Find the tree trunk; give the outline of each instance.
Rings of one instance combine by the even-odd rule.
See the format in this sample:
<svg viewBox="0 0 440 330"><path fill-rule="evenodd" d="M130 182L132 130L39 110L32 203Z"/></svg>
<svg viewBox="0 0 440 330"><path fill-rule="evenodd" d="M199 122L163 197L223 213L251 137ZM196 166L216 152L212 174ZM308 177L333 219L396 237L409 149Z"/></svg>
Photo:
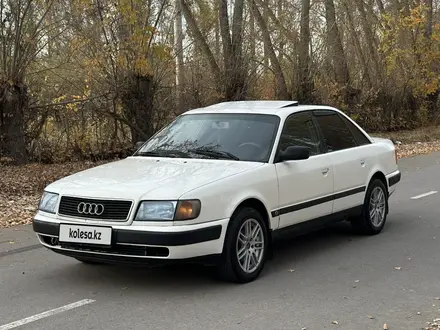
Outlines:
<svg viewBox="0 0 440 330"><path fill-rule="evenodd" d="M264 67L263 68L263 75L265 78L268 71L269 65L269 55L268 57L269 51L266 43L264 43L263 48L264 53L263 54ZM268 22L269 20L269 1L271 0L262 0L262 3L263 1L265 5L263 9L263 18L264 22Z"/></svg>
<svg viewBox="0 0 440 330"><path fill-rule="evenodd" d="M356 30L355 28L351 11L346 1L342 1L342 4L345 10L346 15L349 27L349 32L354 45L354 48L361 63L364 72L363 77L366 81L367 87L372 87L372 83L370 75L370 70L365 56L359 40L359 36L356 34Z"/></svg>
<svg viewBox="0 0 440 330"><path fill-rule="evenodd" d="M176 0L175 3L176 8L176 12L174 28L174 36L176 59L176 74L175 79L176 89L176 98L177 110L178 114L184 112L184 75L183 68L184 64L183 53L183 38L182 19L181 4L181 0Z"/></svg>
<svg viewBox="0 0 440 330"><path fill-rule="evenodd" d="M288 92L286 83L284 75L277 57L276 56L270 36L265 22L254 0L250 0L253 15L254 15L262 33L264 43L266 48L268 52L268 56L271 62L276 79L277 87L277 98L287 100L291 97Z"/></svg>
<svg viewBox="0 0 440 330"><path fill-rule="evenodd" d="M289 39L294 46L299 43L298 42L298 35L297 31L293 30L291 30L287 29L286 25L282 23L279 19L268 6L266 1L260 0L255 0L256 3L259 8L263 7L269 18L285 37ZM294 29L294 27L293 26L289 26L290 29ZM263 21L268 22L266 19Z"/></svg>
<svg viewBox="0 0 440 330"><path fill-rule="evenodd" d="M251 10L249 14L250 16L250 23L249 21L250 29L249 37L250 39L250 59L251 63L250 76L252 80L256 79L256 63L255 65L256 57L256 41L255 43L256 38L255 23L255 19L254 15Z"/></svg>
<svg viewBox="0 0 440 330"><path fill-rule="evenodd" d="M312 102L313 83L310 71L311 62L309 49L310 45L310 0L302 0L301 3L302 3L300 23L300 38L298 54L298 75L299 73L298 82L299 83L298 90L298 98L300 102L307 103Z"/></svg>
<svg viewBox="0 0 440 330"><path fill-rule="evenodd" d="M334 4L333 0L325 0L326 17L327 31L327 38L328 46L330 50L330 57L332 61L333 66L336 80L336 82L347 87L349 86L350 80L348 68L339 32L336 21L336 17Z"/></svg>
<svg viewBox="0 0 440 330"><path fill-rule="evenodd" d="M232 60L232 43L230 35L229 18L227 8L227 0L220 0L219 13L219 19L220 29L222 40L223 51L224 67L224 72L231 70Z"/></svg>
<svg viewBox="0 0 440 330"><path fill-rule="evenodd" d="M207 42L199 28L196 21L193 16L188 6L184 0L181 0L182 12L190 30L195 40L196 44L206 58L210 67L216 83L217 88L221 88L221 72L219 67L211 51Z"/></svg>
<svg viewBox="0 0 440 330"><path fill-rule="evenodd" d="M225 96L225 100L242 100L246 98L247 92L247 87L245 84L246 79L243 59L242 54L243 15L244 5L244 0L236 0L234 6L234 11L232 25L232 39L231 37L229 23L229 18L227 10L227 0L220 0L219 17L223 46L224 66Z"/></svg>
<svg viewBox="0 0 440 330"><path fill-rule="evenodd" d="M433 47L432 46L432 41L433 19L433 0L422 0L424 4L427 8L427 15L424 34L429 48ZM437 119L437 103L440 92L440 89L438 89L432 93L428 94L426 97L429 119L434 123Z"/></svg>
<svg viewBox="0 0 440 330"><path fill-rule="evenodd" d="M28 157L26 147L25 124L24 115L28 105L28 95L27 86L22 83L12 84L5 81L0 83L0 156L4 156L12 159L15 164L24 164L28 162Z"/></svg>
<svg viewBox="0 0 440 330"><path fill-rule="evenodd" d="M130 74L127 79L126 89L121 94L121 99L124 106L124 110L125 116L130 122L135 124L139 128L141 132L131 127L132 144L142 140L146 140L154 134L154 124L153 119L154 110L153 106L154 96L154 84L152 76L141 76L134 74Z"/></svg>
<svg viewBox="0 0 440 330"><path fill-rule="evenodd" d="M427 8L427 15L425 29L425 37L429 39L431 39L432 35L433 23L433 0L423 0L423 2Z"/></svg>
<svg viewBox="0 0 440 330"><path fill-rule="evenodd" d="M383 81L382 76L382 72L379 64L379 60L377 52L378 46L371 29L371 23L368 22L367 15L364 4L363 0L356 0L356 4L358 11L360 15L360 19L363 30L365 34L366 42L368 50L369 50L370 56L373 62L374 72L374 76L377 78L376 83L376 87L381 86Z"/></svg>

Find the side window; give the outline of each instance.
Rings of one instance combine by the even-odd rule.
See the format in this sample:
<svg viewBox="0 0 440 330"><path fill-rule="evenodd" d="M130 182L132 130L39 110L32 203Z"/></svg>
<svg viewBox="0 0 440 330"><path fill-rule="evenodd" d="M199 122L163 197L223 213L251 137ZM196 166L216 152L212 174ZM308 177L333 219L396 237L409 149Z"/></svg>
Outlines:
<svg viewBox="0 0 440 330"><path fill-rule="evenodd" d="M323 133L325 142L327 145L328 152L341 150L349 148L356 147L357 144L353 135L337 113L330 111L317 111L315 115L321 129Z"/></svg>
<svg viewBox="0 0 440 330"><path fill-rule="evenodd" d="M279 149L284 150L290 146L304 146L309 147L311 151L309 155L315 155L320 153L320 141L318 137L317 131L313 122L311 114L306 112L295 114L290 117L286 119L281 136L280 135Z"/></svg>
<svg viewBox="0 0 440 330"><path fill-rule="evenodd" d="M358 145L364 145L371 144L371 143L368 139L353 123L343 116L340 116L345 123L349 128L357 142Z"/></svg>

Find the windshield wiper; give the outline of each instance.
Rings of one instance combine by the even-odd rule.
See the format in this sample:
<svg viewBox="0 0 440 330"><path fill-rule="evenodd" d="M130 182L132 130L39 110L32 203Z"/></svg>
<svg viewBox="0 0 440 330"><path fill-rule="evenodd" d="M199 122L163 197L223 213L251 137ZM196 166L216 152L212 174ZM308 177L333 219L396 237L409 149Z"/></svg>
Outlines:
<svg viewBox="0 0 440 330"><path fill-rule="evenodd" d="M218 159L225 159L240 160L238 157L226 151L206 150L207 149L198 148L196 149L190 149L187 151L197 154L199 154L211 157Z"/></svg>
<svg viewBox="0 0 440 330"><path fill-rule="evenodd" d="M139 152L134 155L136 156L158 156L162 155L158 152L154 151L149 151L145 152Z"/></svg>
<svg viewBox="0 0 440 330"><path fill-rule="evenodd" d="M135 156L146 156L171 157L175 157L173 158L181 157L188 158L189 156L187 153L179 150L162 150L159 149L155 150L142 152L138 152Z"/></svg>

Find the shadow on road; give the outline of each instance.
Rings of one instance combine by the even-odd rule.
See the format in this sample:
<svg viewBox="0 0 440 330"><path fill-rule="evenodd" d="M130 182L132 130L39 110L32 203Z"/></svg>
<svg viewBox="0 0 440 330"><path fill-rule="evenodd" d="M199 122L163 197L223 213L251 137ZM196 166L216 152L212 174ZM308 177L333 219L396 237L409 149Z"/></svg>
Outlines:
<svg viewBox="0 0 440 330"><path fill-rule="evenodd" d="M182 291L207 290L220 290L227 287L231 289L235 286L230 283L225 283L217 280L213 268L200 265L178 265L149 268L108 265L85 265L73 259L68 264L51 272L50 278L56 277L58 281L71 281L70 285L90 286L98 290L108 290L109 287L128 288L137 290L158 292L167 289ZM388 223L386 228L381 235L371 237L359 236L352 234L351 229L348 223L341 223L303 236L286 236L276 242L274 248L274 257L266 263L266 267L258 280L247 285L261 285L261 282L274 281L281 272L287 272L290 268L295 268L295 264L301 263L304 268L304 261L314 263L314 259L322 261L322 253L341 253L342 249L356 249L363 240L372 239L371 245L380 240L386 240L388 231L395 229L402 224Z"/></svg>

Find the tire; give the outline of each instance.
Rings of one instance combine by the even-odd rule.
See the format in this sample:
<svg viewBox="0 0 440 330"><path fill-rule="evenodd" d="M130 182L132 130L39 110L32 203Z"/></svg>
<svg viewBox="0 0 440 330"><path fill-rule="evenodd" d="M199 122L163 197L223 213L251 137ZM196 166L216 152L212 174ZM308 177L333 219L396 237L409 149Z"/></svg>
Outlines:
<svg viewBox="0 0 440 330"><path fill-rule="evenodd" d="M361 215L351 221L353 229L359 234L368 235L375 235L381 232L385 225L387 218L389 208L388 201L388 194L385 184L379 179L373 179L369 185L366 193ZM372 202L372 197L377 200L377 196L382 196L379 203ZM374 212L369 208L375 208L376 211ZM383 204L383 208L379 206ZM379 211L380 208L383 211Z"/></svg>
<svg viewBox="0 0 440 330"><path fill-rule="evenodd" d="M247 283L256 279L260 274L263 268L268 255L269 245L269 238L267 226L261 214L253 208L248 207L238 208L231 218L226 234L223 250L218 267L218 274L222 280L238 283ZM252 230L256 229L255 233L257 237L253 241L249 242L243 238L250 223ZM249 260L248 272L244 270L241 265L246 269L245 262ZM243 257L239 261L238 252L241 251ZM238 238L240 233L240 241Z"/></svg>

